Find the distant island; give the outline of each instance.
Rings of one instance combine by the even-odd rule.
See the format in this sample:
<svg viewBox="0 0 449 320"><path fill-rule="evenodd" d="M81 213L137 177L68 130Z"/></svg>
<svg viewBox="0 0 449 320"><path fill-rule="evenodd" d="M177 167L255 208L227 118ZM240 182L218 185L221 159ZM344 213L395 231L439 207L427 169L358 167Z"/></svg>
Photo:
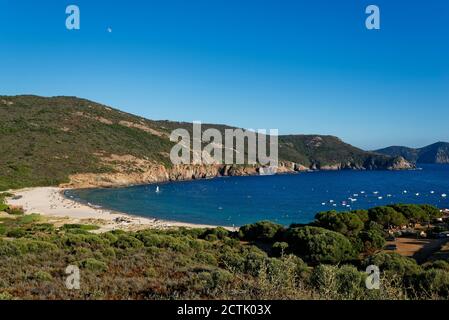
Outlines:
<svg viewBox="0 0 449 320"><path fill-rule="evenodd" d="M420 148L412 148L401 146L393 146L382 149L374 151L377 153L394 157L403 157L408 161L414 163L441 164L449 164L449 143L445 142L439 142Z"/></svg>
<svg viewBox="0 0 449 320"><path fill-rule="evenodd" d="M0 96L0 148L9 151L0 153L0 190L4 190L38 186L95 187L110 187L166 181L198 179L219 176L246 175L258 174L258 166L218 165L184 166L172 166L169 157L169 152L174 144L169 138L171 131L178 128L192 129L192 123L165 121L153 121L87 100L74 97L44 97L28 95L20 96ZM393 170L413 168L415 166L400 155L383 155L379 153L365 151L350 145L333 136L313 135L285 135L279 137L279 148L280 172L290 172L312 170L335 170L346 169L369 170L384 169ZM205 124L203 130L211 127L221 130L232 127L221 125Z"/></svg>

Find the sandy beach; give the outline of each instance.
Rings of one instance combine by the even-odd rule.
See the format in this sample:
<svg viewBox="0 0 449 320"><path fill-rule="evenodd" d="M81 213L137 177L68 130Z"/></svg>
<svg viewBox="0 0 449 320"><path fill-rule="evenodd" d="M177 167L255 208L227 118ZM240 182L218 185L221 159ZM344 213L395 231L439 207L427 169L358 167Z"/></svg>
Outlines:
<svg viewBox="0 0 449 320"><path fill-rule="evenodd" d="M212 228L217 226L190 224L188 223L165 221L164 220L132 216L125 213L116 212L83 204L70 199L62 195L65 189L56 187L40 187L9 191L14 194L14 198L7 199L8 205L23 207L26 214L36 213L46 217L56 223L75 223L94 224L100 227L99 232L105 232L110 230L119 229L133 231L150 228L160 229L164 229L180 227L195 228Z"/></svg>

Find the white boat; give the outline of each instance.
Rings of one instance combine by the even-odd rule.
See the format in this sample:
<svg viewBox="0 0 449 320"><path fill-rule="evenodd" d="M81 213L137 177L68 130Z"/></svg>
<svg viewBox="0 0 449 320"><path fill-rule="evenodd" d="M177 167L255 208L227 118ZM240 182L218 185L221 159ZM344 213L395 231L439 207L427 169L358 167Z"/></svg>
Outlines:
<svg viewBox="0 0 449 320"><path fill-rule="evenodd" d="M443 199L444 198L447 197L447 194L442 194Z"/></svg>
<svg viewBox="0 0 449 320"><path fill-rule="evenodd" d="M156 188L156 192L155 190L156 193L160 193L160 189L158 185Z"/></svg>

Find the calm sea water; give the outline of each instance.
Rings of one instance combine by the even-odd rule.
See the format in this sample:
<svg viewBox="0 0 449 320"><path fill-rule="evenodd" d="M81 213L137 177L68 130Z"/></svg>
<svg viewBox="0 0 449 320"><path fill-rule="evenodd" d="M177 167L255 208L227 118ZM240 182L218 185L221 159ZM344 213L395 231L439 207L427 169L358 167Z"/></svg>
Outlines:
<svg viewBox="0 0 449 320"><path fill-rule="evenodd" d="M352 209L367 208L379 205L398 203L428 203L443 208L449 208L449 165L422 165L422 170L404 171L351 171L313 172L288 175L220 178L207 180L158 184L160 192L156 192L156 185L137 186L115 189L70 190L66 195L86 203L100 206L104 208L141 216L158 218L168 220L212 225L237 226L262 220L269 220L286 225L293 223L306 223L312 220L317 212L334 209L340 211Z"/></svg>

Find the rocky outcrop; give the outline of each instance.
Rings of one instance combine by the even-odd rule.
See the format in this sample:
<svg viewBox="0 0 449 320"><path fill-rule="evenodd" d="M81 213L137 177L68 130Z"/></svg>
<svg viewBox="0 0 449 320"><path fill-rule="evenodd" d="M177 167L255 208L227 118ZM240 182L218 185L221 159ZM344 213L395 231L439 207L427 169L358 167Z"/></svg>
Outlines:
<svg viewBox="0 0 449 320"><path fill-rule="evenodd" d="M147 165L143 171L144 166L140 163L139 171L130 172L129 168L121 172L105 173L86 173L71 175L69 183L61 185L61 187L70 188L90 188L101 187L105 188L144 184L156 183L172 181L184 181L229 176L248 176L261 174L262 167L258 166L228 165L179 165L168 168L162 165ZM351 163L347 163L321 166L315 164L310 167L295 163L289 162L281 162L275 173L280 174L318 170L365 170L366 168L357 166ZM387 166L387 169L393 170L411 169L415 167L400 156ZM376 169L375 162L369 169Z"/></svg>

